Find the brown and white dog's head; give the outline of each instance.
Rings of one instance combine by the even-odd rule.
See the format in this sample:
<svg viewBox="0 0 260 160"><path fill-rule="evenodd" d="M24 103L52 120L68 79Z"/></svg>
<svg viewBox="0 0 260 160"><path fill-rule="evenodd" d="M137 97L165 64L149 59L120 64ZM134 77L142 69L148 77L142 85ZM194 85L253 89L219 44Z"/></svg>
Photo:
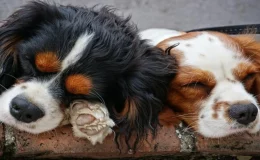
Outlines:
<svg viewBox="0 0 260 160"><path fill-rule="evenodd" d="M222 137L240 132L257 133L260 129L259 101L260 87L259 81L260 61L260 43L258 43L252 38L248 36L243 36L233 37L225 34L214 32L195 32L185 33L162 29L152 29L141 32L142 39L151 39L150 43L166 51L166 53L176 57L178 62L178 72L176 76L172 81L168 97L168 105L172 110L165 108L160 117L162 122L169 123L175 121L174 116L184 121L191 127L204 136L214 138Z"/></svg>

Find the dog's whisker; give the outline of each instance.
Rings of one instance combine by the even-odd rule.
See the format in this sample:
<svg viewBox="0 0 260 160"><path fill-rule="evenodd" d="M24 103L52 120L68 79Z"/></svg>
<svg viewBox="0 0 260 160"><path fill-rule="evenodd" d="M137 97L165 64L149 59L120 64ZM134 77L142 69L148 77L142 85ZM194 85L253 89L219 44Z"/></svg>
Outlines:
<svg viewBox="0 0 260 160"><path fill-rule="evenodd" d="M5 88L1 83L0 86L6 90L7 90L6 86Z"/></svg>
<svg viewBox="0 0 260 160"><path fill-rule="evenodd" d="M195 122L190 123L187 127L191 127L193 125L197 123L197 120L193 121Z"/></svg>
<svg viewBox="0 0 260 160"><path fill-rule="evenodd" d="M106 106L105 102L101 95L97 92L94 90L93 91L94 93L93 94L98 97L99 100Z"/></svg>
<svg viewBox="0 0 260 160"><path fill-rule="evenodd" d="M188 114L183 114L175 115L176 117L183 116L197 116L199 114L195 113L186 113Z"/></svg>
<svg viewBox="0 0 260 160"><path fill-rule="evenodd" d="M18 80L16 77L10 74L6 73L3 73L6 75L15 79L16 80Z"/></svg>
<svg viewBox="0 0 260 160"><path fill-rule="evenodd" d="M197 113L188 113L186 114L179 114L182 115L197 115Z"/></svg>
<svg viewBox="0 0 260 160"><path fill-rule="evenodd" d="M197 118L197 116L176 116L178 119L178 117L181 118L185 118L190 119ZM174 115L173 117L175 117Z"/></svg>

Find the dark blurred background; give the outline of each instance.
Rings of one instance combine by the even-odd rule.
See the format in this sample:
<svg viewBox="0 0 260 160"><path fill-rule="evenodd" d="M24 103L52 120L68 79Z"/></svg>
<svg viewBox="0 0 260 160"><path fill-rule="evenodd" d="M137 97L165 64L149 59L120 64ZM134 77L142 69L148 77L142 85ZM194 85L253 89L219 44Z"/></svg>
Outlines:
<svg viewBox="0 0 260 160"><path fill-rule="evenodd" d="M159 27L169 28L179 30L186 30L204 27L231 25L243 24L260 23L260 0L47 0L50 2L55 1L53 2L64 4L70 4L84 6L92 6L97 4L106 5L111 5L119 9L119 14L128 15L132 15L132 21L136 23L140 29ZM0 0L0 20L4 19L19 7L30 0Z"/></svg>

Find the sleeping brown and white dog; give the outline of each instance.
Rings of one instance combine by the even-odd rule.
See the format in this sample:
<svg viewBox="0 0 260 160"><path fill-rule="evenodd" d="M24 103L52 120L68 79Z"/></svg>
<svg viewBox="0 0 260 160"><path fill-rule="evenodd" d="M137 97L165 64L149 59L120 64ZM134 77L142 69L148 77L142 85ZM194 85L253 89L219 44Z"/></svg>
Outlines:
<svg viewBox="0 0 260 160"><path fill-rule="evenodd" d="M176 76L172 81L168 97L167 107L161 113L160 120L164 125L176 123L176 120L182 120L188 124L188 126L194 129L205 137L216 138L222 137L241 132L257 133L260 128L259 103L258 105L260 86L259 82L260 60L260 44L249 35L242 35L234 37L224 34L216 32L190 32L188 33L165 29L150 29L141 32L142 39L149 39L151 44L164 50L166 54L172 55L177 58L178 67L178 72Z"/></svg>

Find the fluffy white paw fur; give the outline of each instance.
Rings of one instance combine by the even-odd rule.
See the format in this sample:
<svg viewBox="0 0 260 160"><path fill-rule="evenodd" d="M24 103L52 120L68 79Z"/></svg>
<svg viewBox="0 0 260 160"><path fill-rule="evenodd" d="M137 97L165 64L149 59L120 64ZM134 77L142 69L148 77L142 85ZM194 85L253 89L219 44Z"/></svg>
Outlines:
<svg viewBox="0 0 260 160"><path fill-rule="evenodd" d="M87 101L83 100L77 100L72 103L66 113L67 116L63 123L64 125L68 119L71 124L72 124L72 128L74 133L74 137L87 138L94 146L97 142L102 143L105 138L107 135L112 133L112 127L116 125L112 119L110 119L108 111L104 104L100 103L91 103Z"/></svg>

